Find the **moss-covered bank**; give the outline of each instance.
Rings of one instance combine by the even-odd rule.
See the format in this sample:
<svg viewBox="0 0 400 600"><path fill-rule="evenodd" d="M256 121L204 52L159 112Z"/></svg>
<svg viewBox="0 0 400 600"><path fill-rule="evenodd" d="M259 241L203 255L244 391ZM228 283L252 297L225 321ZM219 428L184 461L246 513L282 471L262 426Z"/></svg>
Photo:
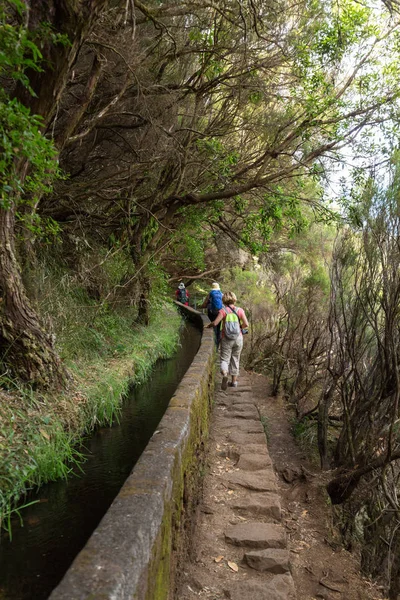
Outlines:
<svg viewBox="0 0 400 600"><path fill-rule="evenodd" d="M3 388L0 392L0 517L4 528L9 528L9 518L13 510L24 504L24 496L27 491L44 483L67 475L71 467L71 462L84 459L75 450L78 441L97 425L111 424L118 414L122 399L131 382L141 382L147 377L157 359L170 356L177 347L181 319L174 307L165 303L154 315L149 327L134 325L132 317L127 310L124 315L108 314L99 317L96 328L88 324L90 343L97 342L90 351L80 352L66 360L71 374L71 380L67 390L59 394L45 394L36 392L28 387L19 386L4 374L1 381ZM81 337L86 335L82 330Z"/></svg>

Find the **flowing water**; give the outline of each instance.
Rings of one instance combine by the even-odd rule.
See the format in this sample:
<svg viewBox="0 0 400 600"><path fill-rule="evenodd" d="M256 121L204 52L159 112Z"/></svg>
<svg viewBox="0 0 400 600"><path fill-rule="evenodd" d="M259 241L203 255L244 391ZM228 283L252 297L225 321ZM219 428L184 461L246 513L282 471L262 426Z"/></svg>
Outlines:
<svg viewBox="0 0 400 600"><path fill-rule="evenodd" d="M112 502L143 451L161 419L175 390L193 359L199 347L201 332L188 322L182 328L180 348L171 359L158 361L148 381L142 385L133 387L124 403L119 423L111 427L97 429L80 450L86 455L87 459L83 465L84 473L77 470L65 481L60 481L43 486L31 500L40 500L37 504L22 510L23 527L14 519L12 531L12 542L4 535L0 542L0 600L45 600L60 581L75 557L85 544Z"/></svg>

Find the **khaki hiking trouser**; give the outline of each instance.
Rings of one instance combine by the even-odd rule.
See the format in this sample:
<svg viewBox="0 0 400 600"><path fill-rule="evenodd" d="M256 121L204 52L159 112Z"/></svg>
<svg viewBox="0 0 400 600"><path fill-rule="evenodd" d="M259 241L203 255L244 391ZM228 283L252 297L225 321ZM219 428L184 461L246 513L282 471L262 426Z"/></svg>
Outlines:
<svg viewBox="0 0 400 600"><path fill-rule="evenodd" d="M239 365L240 357L243 346L243 336L239 334L238 338L233 340L223 337L220 344L220 366L221 372L226 373L228 372L230 375L237 376L239 375Z"/></svg>

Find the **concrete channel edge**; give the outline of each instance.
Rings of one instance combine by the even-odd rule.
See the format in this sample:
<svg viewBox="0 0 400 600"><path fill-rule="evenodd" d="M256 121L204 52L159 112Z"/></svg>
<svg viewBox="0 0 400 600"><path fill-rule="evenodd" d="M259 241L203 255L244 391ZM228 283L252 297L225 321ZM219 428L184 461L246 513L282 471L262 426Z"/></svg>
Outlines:
<svg viewBox="0 0 400 600"><path fill-rule="evenodd" d="M185 519L189 516L201 475L199 466L204 440L207 434L214 386L214 346L212 329L203 329L200 347L192 363L172 397L166 412L142 455L104 517L59 584L50 595L49 600L167 600L173 587L177 558L184 544ZM202 328L209 318L188 307L178 305L186 317Z"/></svg>

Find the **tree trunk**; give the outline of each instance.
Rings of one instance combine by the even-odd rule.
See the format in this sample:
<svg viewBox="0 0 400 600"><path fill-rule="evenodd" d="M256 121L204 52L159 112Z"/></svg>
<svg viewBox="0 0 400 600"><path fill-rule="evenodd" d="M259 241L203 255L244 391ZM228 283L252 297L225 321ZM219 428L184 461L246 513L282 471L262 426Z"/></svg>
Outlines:
<svg viewBox="0 0 400 600"><path fill-rule="evenodd" d="M345 471L337 475L328 483L327 488L332 504L340 504L349 499L363 476L377 469L381 468L386 464L392 461L400 459L400 451L398 451L393 453L389 460L385 454L373 460L366 465L356 466L351 470Z"/></svg>
<svg viewBox="0 0 400 600"><path fill-rule="evenodd" d="M40 387L61 386L66 382L66 373L52 344L51 339L43 330L25 292L15 253L14 235L15 209L12 207L8 210L0 208L0 287L2 294L0 328L0 342L1 360L13 374L28 382Z"/></svg>
<svg viewBox="0 0 400 600"><path fill-rule="evenodd" d="M13 374L39 387L62 386L66 380L66 372L54 348L50 337L43 329L25 291L15 250L15 217L17 190L8 210L0 208L0 289L2 300L0 307L0 358ZM15 91L16 97L34 113L39 114L43 117L45 125L49 124L68 79L69 70L85 37L89 33L101 10L106 5L107 0L39 0L31 4L28 14L28 28L33 31L39 28L43 22L50 23L53 32L67 37L62 42L54 43L50 37L43 41L42 50L44 70L27 72L31 86L35 93L34 97L20 84ZM20 164L21 175L20 179L24 182L30 163ZM20 201L19 211L25 207ZM97 72L95 68L94 79Z"/></svg>
<svg viewBox="0 0 400 600"><path fill-rule="evenodd" d="M394 549L392 545L391 551L392 563L390 566L391 568L390 575L389 600L398 600L400 596L400 568L399 549L398 534L396 529L396 541L393 543Z"/></svg>
<svg viewBox="0 0 400 600"><path fill-rule="evenodd" d="M318 411L318 448L320 456L321 468L324 469L329 469L328 442L328 428L329 408L331 404L336 383L334 380L324 392L319 404Z"/></svg>
<svg viewBox="0 0 400 600"><path fill-rule="evenodd" d="M283 360L279 358L280 359L277 358L274 365L273 376L273 383L272 387L271 394L274 397L278 396L282 376L284 368L284 364Z"/></svg>
<svg viewBox="0 0 400 600"><path fill-rule="evenodd" d="M33 69L26 72L29 78L31 87L35 93L35 97L22 85L18 85L16 94L19 100L31 109L32 113L41 115L47 125L56 111L58 102L67 82L70 69L74 63L77 54L85 38L89 34L101 11L107 4L107 0L36 0L30 4L28 28L33 31L39 29L43 23L49 23L54 34L65 37L55 44L51 36L42 40L41 50L44 69L39 71Z"/></svg>
<svg viewBox="0 0 400 600"><path fill-rule="evenodd" d="M150 316L150 306L149 302L150 294L150 281L148 276L144 275L140 277L140 287L141 291L139 300L137 321L145 326L149 326Z"/></svg>

